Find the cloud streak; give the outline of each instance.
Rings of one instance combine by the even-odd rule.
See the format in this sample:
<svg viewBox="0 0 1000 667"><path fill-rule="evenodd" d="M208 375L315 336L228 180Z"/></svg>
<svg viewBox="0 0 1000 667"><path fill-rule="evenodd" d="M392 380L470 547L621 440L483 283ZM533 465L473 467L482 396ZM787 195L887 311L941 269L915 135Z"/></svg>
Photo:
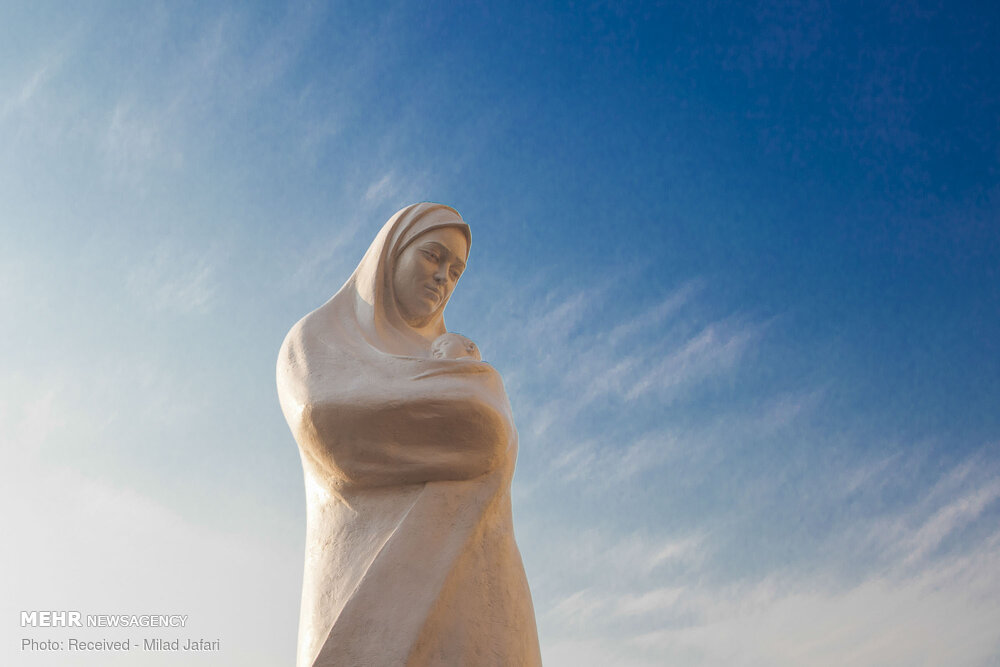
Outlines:
<svg viewBox="0 0 1000 667"><path fill-rule="evenodd" d="M948 664L972 666L990 664L1000 640L1000 556L1000 532L986 515L996 499L1000 475L987 473L973 488L942 491L924 511L930 515L922 521L913 521L914 508L904 507L869 521L869 531L880 532L895 526L891 541L884 543L882 559L867 560L868 550L861 545L849 546L859 538L855 531L841 530L833 540L844 543L832 552L854 554L852 567L862 575L844 578L837 563L813 561L807 569L794 571L778 566L761 577L726 580L711 571L704 556L712 550L714 539L704 536L664 543L663 553L683 558L685 569L664 569L655 559L655 538L633 536L630 548L608 533L590 531L575 546L589 557L576 557L573 562L586 567L573 579L598 583L556 597L550 606L539 609L547 664L569 666L581 657L571 646L582 636L593 656L613 656L617 664L642 665L666 662L679 665L727 664L752 665L871 665ZM938 482L944 488L965 476L974 456L944 474ZM958 541L957 529L976 521L991 528L977 537ZM634 578L629 573L633 567L641 574Z"/></svg>
<svg viewBox="0 0 1000 667"><path fill-rule="evenodd" d="M166 245L159 245L147 259L133 269L127 279L129 290L141 305L155 312L175 314L206 314L212 309L218 290L216 278L217 261L209 255L190 252Z"/></svg>
<svg viewBox="0 0 1000 667"><path fill-rule="evenodd" d="M976 456L957 462L920 495L923 481L899 465L904 454L844 456L842 440L869 438L868 433L821 433L812 420L824 418L831 387L773 387L751 381L755 394L745 399L735 386L774 324L737 313L710 316L710 286L701 281L686 282L632 317L602 317L612 304L598 278L588 287L551 292L518 320L519 333L494 331L495 341L516 359L513 394L528 397L519 415L526 448L544 442L544 453L534 453L538 479L520 479L528 492L518 502L530 512L546 512L534 499L548 498L541 489L582 494L588 507L617 506L616 496L629 492L652 503L646 510L672 516L671 532L626 532L627 517L614 527L602 516L590 516L562 535L547 529L544 571L532 575L546 664L701 665L912 664L934 655L933 664L983 665L1000 644L1000 588L989 572L1000 565L1000 531L986 529L1000 499L1000 477ZM591 413L599 414L605 428L593 433L586 428ZM768 533L767 538L752 534L754 525ZM872 502L879 495L899 501ZM661 418L668 410L678 421Z"/></svg>

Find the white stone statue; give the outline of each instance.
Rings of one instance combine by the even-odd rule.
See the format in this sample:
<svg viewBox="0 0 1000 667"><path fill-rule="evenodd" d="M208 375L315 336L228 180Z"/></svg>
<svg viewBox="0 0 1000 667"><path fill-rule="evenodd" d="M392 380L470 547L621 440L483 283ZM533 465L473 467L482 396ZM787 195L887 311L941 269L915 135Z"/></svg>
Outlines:
<svg viewBox="0 0 1000 667"><path fill-rule="evenodd" d="M429 665L526 667L541 664L533 608L512 525L510 489L517 451L517 436L502 379L467 338L446 332L443 311L467 260L471 231L454 208L422 202L399 210L382 228L350 278L328 302L299 321L285 338L276 367L280 404L299 447L304 471L307 503L307 534L297 667Z"/></svg>

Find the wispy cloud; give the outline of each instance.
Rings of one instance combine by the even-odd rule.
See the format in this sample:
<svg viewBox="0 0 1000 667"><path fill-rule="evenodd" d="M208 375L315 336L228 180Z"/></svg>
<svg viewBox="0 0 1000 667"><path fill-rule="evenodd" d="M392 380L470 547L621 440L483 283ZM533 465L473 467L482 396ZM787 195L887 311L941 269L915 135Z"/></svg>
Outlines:
<svg viewBox="0 0 1000 667"><path fill-rule="evenodd" d="M0 396L0 438L6 443L9 456L6 460L8 465L28 456L35 456L54 431L66 426L68 415L64 412L56 409L58 392L57 387L49 387L39 395L25 396L25 386L20 386L15 400L13 388L4 387L4 395ZM22 382L21 378L14 377L14 380Z"/></svg>
<svg viewBox="0 0 1000 667"><path fill-rule="evenodd" d="M56 149L61 157L66 157L67 146L72 145L81 126L87 125L87 111L82 108L79 99L65 93L63 85L73 65L78 46L78 34L60 36L18 74L12 85L0 91L0 132L4 138L4 150L19 156L17 167L22 168L39 157L33 153ZM17 68L16 61L6 65Z"/></svg>
<svg viewBox="0 0 1000 667"><path fill-rule="evenodd" d="M328 222L320 227L327 230L324 236L311 238L296 256L289 257L288 261L295 269L289 273L287 284L290 289L296 291L324 286L326 297L330 297L350 274L364 250L366 244L380 227L382 221L371 219L381 210L387 219L395 211L391 208L419 201L423 190L422 175L410 173L401 176L394 167L384 171L376 170L371 180L347 186L351 193L350 201L354 202L331 214Z"/></svg>
<svg viewBox="0 0 1000 667"><path fill-rule="evenodd" d="M812 560L805 570L775 563L764 575L738 579L714 569L712 538L705 534L662 542L664 559L680 559L684 568L668 567L656 560L656 537L633 535L620 538L609 532L591 530L578 537L565 567L570 571L562 585L585 581L585 586L556 595L538 610L547 665L567 666L582 658L570 648L575 641L588 642L593 655L613 656L612 664L637 665L667 663L681 665L730 664L753 665L894 665L927 664L984 665L995 659L1000 631L1000 532L989 518L1000 492L1000 474L977 465L980 457L974 454L941 475L925 506L903 506L869 519L867 530L856 531L843 527L830 537L830 558ZM869 533L888 533L881 556L874 558L864 542ZM961 535L960 529L977 524L981 530ZM848 559L853 576L844 576L843 558ZM878 485L877 474L868 477Z"/></svg>
<svg viewBox="0 0 1000 667"><path fill-rule="evenodd" d="M217 293L216 267L217 261L212 255L187 251L168 245L161 245L132 270L127 279L129 290L139 303L154 311L184 314L195 313L207 313L212 309Z"/></svg>
<svg viewBox="0 0 1000 667"><path fill-rule="evenodd" d="M658 393L665 399L671 399L684 388L732 369L757 335L760 327L724 320L708 324L694 336L684 341L679 347L668 351L646 371L630 379L629 385L623 388L625 398L630 400L652 392Z"/></svg>
<svg viewBox="0 0 1000 667"><path fill-rule="evenodd" d="M25 259L6 256L0 256L0 307L8 309L14 308L16 304L23 302L25 294L30 291L31 283L31 268Z"/></svg>
<svg viewBox="0 0 1000 667"><path fill-rule="evenodd" d="M384 212L386 218L397 209L426 198L427 192L435 190L429 174L419 169L413 169L395 159L386 161L379 160L370 168L362 172L376 174L367 185L362 184L364 191L361 197L364 204L364 211L369 225L378 224L379 221L371 221L371 215L380 210ZM351 199L357 198L352 195Z"/></svg>
<svg viewBox="0 0 1000 667"><path fill-rule="evenodd" d="M615 442L609 443L591 439L570 446L550 460L550 469L561 484L574 484L584 480L599 487L610 487L625 483L637 474L658 469L682 451L690 453L693 444L700 447L702 440L695 435L663 429L649 431L628 443Z"/></svg>
<svg viewBox="0 0 1000 667"><path fill-rule="evenodd" d="M135 184L142 184L147 169L154 163L162 163L165 157L172 166L179 167L183 162L183 155L178 147L178 143L170 140L166 120L161 113L140 113L133 101L119 101L111 112L102 147L109 171L115 178Z"/></svg>
<svg viewBox="0 0 1000 667"><path fill-rule="evenodd" d="M24 459L6 460L0 475L0 499L7 508L30 508L30 511L7 511L0 516L6 546L0 552L0 574L5 594L0 602L4 615L14 617L20 609L45 608L77 609L85 613L172 613L188 615L187 628L193 633L222 638L227 658L246 665L272 665L293 654L297 614L299 549L254 536L214 531L197 525L138 492L98 481L57 465ZM9 641L0 650L4 664L16 664L24 659ZM257 607L259 600L267 600L267 609L282 609L282 613L233 613L233 604L245 609ZM84 666L106 664L106 656L79 655L72 662ZM237 646L247 634L265 637L251 649ZM92 629L78 629L81 639L99 639ZM45 572L45 576L23 577L23 572ZM4 443L17 448L21 443Z"/></svg>
<svg viewBox="0 0 1000 667"><path fill-rule="evenodd" d="M752 410L736 415L731 407L713 415L710 420L666 427L659 417L664 409L686 405L696 397L714 394L716 382L726 389L769 326L744 315L732 314L714 319L703 314L711 309L694 299L708 289L702 280L687 281L632 317L607 318L601 314L614 307L612 284L621 289L622 275L572 290L557 289L534 301L527 312L516 313L517 294L507 296L513 301L496 306L508 319L488 325L493 339L487 347L503 347L514 363L506 362L503 371L514 396L527 397L517 409L521 434L533 441L544 441L551 468L565 483L588 478L610 485L665 464L678 450L700 449L713 442L731 440L733 432L752 437L775 433L816 404L818 394L813 391L756 397ZM596 411L613 415L599 438L580 428L581 419ZM531 292L537 290L537 281L528 279L522 289ZM641 283L642 275L630 278Z"/></svg>
<svg viewBox="0 0 1000 667"><path fill-rule="evenodd" d="M669 294L659 303L649 308L635 317L615 326L607 335L607 342L612 345L616 345L631 335L647 331L651 328L661 325L665 320L674 315L703 289L704 285L702 280L691 280L677 288Z"/></svg>
<svg viewBox="0 0 1000 667"><path fill-rule="evenodd" d="M905 566L912 567L932 556L935 551L945 546L952 537L977 520L1000 500L1000 472L985 464L981 451L952 468L916 503L897 515L882 518L870 525L870 537L885 553Z"/></svg>
<svg viewBox="0 0 1000 667"><path fill-rule="evenodd" d="M548 583L558 599L575 596L580 590L588 591L587 596L608 593L612 588L637 595L646 592L652 583L662 578L675 579L681 574L696 572L713 548L707 532L658 534L642 531L614 535L596 528L573 529L562 527L549 531L550 543L553 549L563 555L558 572L553 572ZM582 581L588 582L582 589L576 586Z"/></svg>
<svg viewBox="0 0 1000 667"><path fill-rule="evenodd" d="M681 587L662 587L636 595L626 595L617 600L615 614L621 616L640 616L675 606L685 590Z"/></svg>
<svg viewBox="0 0 1000 667"><path fill-rule="evenodd" d="M178 404L189 400L186 392L147 381L141 376L149 370L131 365L117 378L66 368L0 374L0 441L4 457L0 473L0 528L5 540L0 552L0 612L15 617L20 609L45 608L76 609L86 613L175 613L188 615L188 629L193 633L221 638L229 660L248 665L276 664L293 654L300 579L301 547L294 542L269 539L266 502L250 497L250 503L233 513L238 519L221 531L183 500L207 481L185 470L184 493L159 502L148 490L149 476L121 474L122 460L101 467L95 476L80 472L79 460L106 457L113 448L160 449L151 455L169 461L168 450L150 444L162 425L172 429L186 420L177 416ZM16 645L0 645L0 663L15 664L24 661ZM106 655L75 656L74 665L91 666L106 664ZM264 634L269 638L251 648L240 648L240 637ZM211 465L211 456L188 457L185 467ZM233 613L234 605L243 609L266 607L278 613ZM80 639L100 639L83 627ZM268 582L248 589L247 582L263 578ZM133 439L122 438L124 432L137 434ZM206 483L226 484L217 478ZM218 497L231 496L216 489Z"/></svg>
<svg viewBox="0 0 1000 667"><path fill-rule="evenodd" d="M580 324L586 314L603 296L604 289L594 288L573 293L559 300L555 295L550 295L539 309L541 312L522 326L523 335L529 340L543 340L557 342L566 342L574 328Z"/></svg>
<svg viewBox="0 0 1000 667"><path fill-rule="evenodd" d="M880 487L886 483L886 479L893 466L903 454L898 452L874 461L862 463L842 477L842 488L844 495L848 496L864 488Z"/></svg>
<svg viewBox="0 0 1000 667"><path fill-rule="evenodd" d="M977 519L986 509L1000 498L1000 478L996 478L983 485L973 489L936 510L916 531L905 540L905 546L909 552L904 561L905 565L925 556L944 542L948 536Z"/></svg>
<svg viewBox="0 0 1000 667"><path fill-rule="evenodd" d="M394 174L390 171L369 186L365 192L363 200L371 206L377 206L393 196L396 188L395 183Z"/></svg>
<svg viewBox="0 0 1000 667"><path fill-rule="evenodd" d="M532 309L511 320L509 303L500 306L508 317L507 323L497 323L495 337L516 349L517 356L534 369L551 370L548 376L560 383L559 390L550 392L564 397L579 411L595 402L608 400L630 401L651 395L661 402L677 400L704 381L734 370L742 357L764 331L764 324L735 315L707 321L693 314L684 315L683 310L703 287L700 281L685 282L657 303L628 319L609 320L606 327L600 313L610 305L610 285L616 281L608 279L606 283L568 292L553 292L540 299L524 300L533 304ZM525 290L535 290L535 285L526 283ZM515 325L517 331L503 332Z"/></svg>
<svg viewBox="0 0 1000 667"><path fill-rule="evenodd" d="M6 98L0 107L0 121L6 120L7 116L28 106L36 96L36 95L51 78L59 65L59 59L55 58L51 61L42 64L24 81L16 93L4 97Z"/></svg>
<svg viewBox="0 0 1000 667"><path fill-rule="evenodd" d="M359 259L346 251L354 246L360 231L364 226L366 221L361 214L341 214L328 225L325 236L312 239L308 244L303 246L297 256L289 257L289 264L295 268L289 273L286 284L289 290L297 291L326 284L328 292L325 296L329 297L347 279L354 267L351 263Z"/></svg>
<svg viewBox="0 0 1000 667"><path fill-rule="evenodd" d="M545 443L547 466L539 478L609 500L646 474L660 475L662 484L683 483L686 490L719 489L707 480L737 472L727 496L741 504L723 512L665 489L663 511L683 511L700 516L703 532L669 536L587 529L563 540L549 532L548 552L561 554L544 575L534 580L547 665L587 664L597 656L607 664L637 665L669 663L683 665L911 664L933 654L933 663L981 665L999 643L1000 589L988 573L1000 564L1000 531L981 532L1000 497L1000 476L970 458L947 470L918 503L869 503L870 516L846 510L847 501L865 503L888 492L905 497L917 482L907 479L896 454L865 461L850 457L840 460L825 449L836 436L811 430L811 419L823 411L829 387L756 389L752 400L685 415L681 423L649 418L644 409L685 411L700 396L711 397L730 388L773 324L737 313L706 317L707 284L692 280L629 319L604 322L598 316L607 305L600 284L547 299L543 311L526 315L528 341L553 341L549 347L519 346L514 335L502 338L533 371L516 374L517 392L539 399L526 405L526 439ZM775 540L788 539L802 547L805 534L824 546L802 560L753 539L742 539L733 521L766 526ZM594 435L578 423L594 410L607 410L613 426ZM947 649L938 646L926 627L940 627ZM755 563L746 569L732 566L733 558ZM798 514L786 504L802 503Z"/></svg>
<svg viewBox="0 0 1000 667"><path fill-rule="evenodd" d="M1000 588L994 575L1000 565L1000 535L994 534L990 539L968 551L901 579L896 572L873 574L854 586L839 587L825 580L820 572L810 579L786 578L778 574L759 583L714 590L703 587L685 601L696 621L676 627L663 628L633 637L631 642L678 664L813 665L902 665L921 664L984 665L993 657L1000 637Z"/></svg>

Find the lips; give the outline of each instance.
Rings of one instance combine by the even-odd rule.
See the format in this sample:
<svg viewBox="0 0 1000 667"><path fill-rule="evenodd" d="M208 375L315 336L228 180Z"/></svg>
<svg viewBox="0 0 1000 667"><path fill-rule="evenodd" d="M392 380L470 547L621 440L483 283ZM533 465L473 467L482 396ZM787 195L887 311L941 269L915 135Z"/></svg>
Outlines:
<svg viewBox="0 0 1000 667"><path fill-rule="evenodd" d="M439 300L441 298L441 294L438 289L429 285L425 285L424 288L434 296L435 300Z"/></svg>

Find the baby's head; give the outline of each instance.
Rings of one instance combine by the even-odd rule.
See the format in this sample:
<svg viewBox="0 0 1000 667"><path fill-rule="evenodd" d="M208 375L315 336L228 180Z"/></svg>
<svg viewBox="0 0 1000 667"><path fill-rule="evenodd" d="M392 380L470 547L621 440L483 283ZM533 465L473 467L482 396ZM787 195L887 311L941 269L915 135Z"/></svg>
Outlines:
<svg viewBox="0 0 1000 667"><path fill-rule="evenodd" d="M467 358L481 361L481 356L477 345L470 339L462 335L455 333L447 332L437 337L432 344L431 351L433 357L439 359L456 359Z"/></svg>

